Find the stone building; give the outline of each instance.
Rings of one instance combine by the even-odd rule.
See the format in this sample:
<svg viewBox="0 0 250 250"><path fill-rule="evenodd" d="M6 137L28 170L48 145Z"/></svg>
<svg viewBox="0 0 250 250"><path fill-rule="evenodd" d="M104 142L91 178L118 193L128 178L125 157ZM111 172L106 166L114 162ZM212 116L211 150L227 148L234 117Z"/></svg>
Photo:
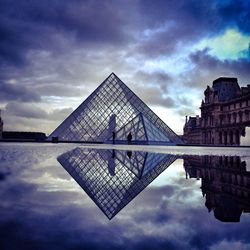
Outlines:
<svg viewBox="0 0 250 250"><path fill-rule="evenodd" d="M183 138L186 143L191 144L230 145L240 145L240 137L245 135L245 128L250 125L250 84L245 87L240 87L236 78L221 77L213 81L212 87L208 86L204 92L204 99L201 104L201 116L192 117L186 118L186 122L184 126L184 133Z"/></svg>

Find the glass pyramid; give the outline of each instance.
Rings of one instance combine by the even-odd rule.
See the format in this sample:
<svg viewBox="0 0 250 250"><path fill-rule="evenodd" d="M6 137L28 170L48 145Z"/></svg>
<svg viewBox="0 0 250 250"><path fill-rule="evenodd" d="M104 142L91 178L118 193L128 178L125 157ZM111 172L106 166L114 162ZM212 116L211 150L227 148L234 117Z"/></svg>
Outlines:
<svg viewBox="0 0 250 250"><path fill-rule="evenodd" d="M113 73L85 100L85 101L62 122L48 138L47 140L52 140L53 137L57 137L59 141L72 141L95 142L104 142L127 143L129 133L131 137L131 143L146 144L173 144L182 143L181 139L136 95Z"/></svg>
<svg viewBox="0 0 250 250"><path fill-rule="evenodd" d="M57 159L65 169L75 180L110 220L112 218L156 178L161 173L177 159L178 155L152 153L137 151L126 151L103 149L90 149L78 147L59 156Z"/></svg>

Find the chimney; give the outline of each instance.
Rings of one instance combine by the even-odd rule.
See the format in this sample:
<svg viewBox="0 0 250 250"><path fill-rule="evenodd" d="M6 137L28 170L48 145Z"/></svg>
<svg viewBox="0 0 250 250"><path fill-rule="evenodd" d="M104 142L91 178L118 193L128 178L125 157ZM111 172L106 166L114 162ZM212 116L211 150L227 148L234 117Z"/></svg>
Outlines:
<svg viewBox="0 0 250 250"><path fill-rule="evenodd" d="M200 120L199 119L199 115L196 115L196 126L197 126L201 125L199 124Z"/></svg>

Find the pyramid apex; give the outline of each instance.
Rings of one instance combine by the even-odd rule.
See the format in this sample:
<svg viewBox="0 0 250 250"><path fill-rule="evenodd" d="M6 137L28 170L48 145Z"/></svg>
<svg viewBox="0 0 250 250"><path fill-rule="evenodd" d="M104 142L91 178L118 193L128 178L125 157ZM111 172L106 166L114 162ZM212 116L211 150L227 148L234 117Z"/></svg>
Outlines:
<svg viewBox="0 0 250 250"><path fill-rule="evenodd" d="M114 76L114 77L118 78L116 74L113 72L111 72L110 76Z"/></svg>
<svg viewBox="0 0 250 250"><path fill-rule="evenodd" d="M113 72L109 73L111 74L102 82L107 82L105 81L115 79L121 81L119 77ZM124 83L123 82L123 84L124 84Z"/></svg>
<svg viewBox="0 0 250 250"><path fill-rule="evenodd" d="M108 76L104 81L104 83L107 79L114 78L118 78L119 79L117 75L113 72L111 72Z"/></svg>

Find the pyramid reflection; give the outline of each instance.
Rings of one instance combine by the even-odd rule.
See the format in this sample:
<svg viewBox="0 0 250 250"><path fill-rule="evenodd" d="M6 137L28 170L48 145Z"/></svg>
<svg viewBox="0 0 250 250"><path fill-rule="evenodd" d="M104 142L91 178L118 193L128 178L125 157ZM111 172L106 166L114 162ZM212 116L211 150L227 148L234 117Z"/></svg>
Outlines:
<svg viewBox="0 0 250 250"><path fill-rule="evenodd" d="M64 153L57 158L60 163L66 170L84 190L109 219L113 218L117 213L135 197L161 173L177 159L178 155L170 155L136 151L127 151L98 149L88 149L78 147L71 151Z"/></svg>

